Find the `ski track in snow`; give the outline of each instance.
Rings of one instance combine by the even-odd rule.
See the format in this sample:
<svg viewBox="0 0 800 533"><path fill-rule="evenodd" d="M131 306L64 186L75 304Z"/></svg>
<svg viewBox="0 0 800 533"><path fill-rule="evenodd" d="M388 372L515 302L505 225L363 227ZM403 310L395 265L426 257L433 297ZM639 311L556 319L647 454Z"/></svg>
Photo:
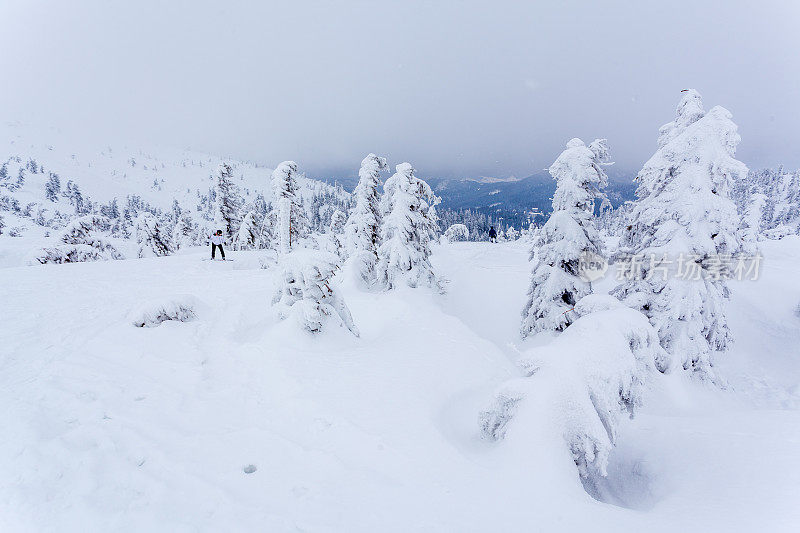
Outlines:
<svg viewBox="0 0 800 533"><path fill-rule="evenodd" d="M729 315L737 344L717 363L730 385L727 391L712 390L677 375L659 380L639 415L624 427L610 465L603 504L586 495L569 460L544 464L536 459L563 447L559 437L544 435L530 446L483 442L478 435L477 414L487 407L497 386L519 373L514 362L522 352L547 339L519 340L518 327L530 270L524 243L458 243L436 247L433 263L449 282L444 296L421 290L399 290L384 294L359 291L345 282L342 291L362 338L334 329L314 338L275 318L271 312L272 272L258 269L257 252L231 253L236 262L201 262L206 250L164 258L3 269L0 296L0 427L0 531L472 531L590 530L795 531L800 523L796 496L800 494L799 325L793 310L800 300L800 281L792 277L800 252L800 239L764 243L764 273L760 282L735 285ZM196 321L166 321L153 328L133 328L128 315L144 301L168 301L186 293L197 299Z"/></svg>

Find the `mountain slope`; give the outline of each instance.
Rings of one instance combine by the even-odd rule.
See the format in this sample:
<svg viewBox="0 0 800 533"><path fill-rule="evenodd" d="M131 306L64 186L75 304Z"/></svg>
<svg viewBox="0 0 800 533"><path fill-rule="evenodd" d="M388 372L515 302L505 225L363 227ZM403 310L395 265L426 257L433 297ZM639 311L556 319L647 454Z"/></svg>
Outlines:
<svg viewBox="0 0 800 533"><path fill-rule="evenodd" d="M519 342L516 330L528 280L526 244L459 243L435 247L434 264L449 282L446 296L420 290L364 293L344 278L341 290L361 331L360 339L336 329L312 337L275 318L268 304L275 283L271 271L260 269L259 252L232 252L233 263L201 262L202 249L164 258L2 269L9 282L0 287L2 335L0 345L0 423L5 429L0 439L0 528L7 531L60 530L173 531L177 530L376 531L685 530L792 531L800 522L795 495L800 488L800 464L793 450L800 435L796 316L792 315L800 284L784 276L800 258L800 239L766 243L762 280L735 286L729 316L739 342L733 352L719 361L720 372L734 385L730 391L708 389L679 375L664 377L646 398L646 408L625 425L611 463L603 504L586 495L560 436L543 427L517 427L505 442L491 444L479 438L478 416L499 384L520 373L513 361L545 338ZM183 299L188 294L197 302L195 322L166 322L154 328L134 328L131 314L144 303Z"/></svg>

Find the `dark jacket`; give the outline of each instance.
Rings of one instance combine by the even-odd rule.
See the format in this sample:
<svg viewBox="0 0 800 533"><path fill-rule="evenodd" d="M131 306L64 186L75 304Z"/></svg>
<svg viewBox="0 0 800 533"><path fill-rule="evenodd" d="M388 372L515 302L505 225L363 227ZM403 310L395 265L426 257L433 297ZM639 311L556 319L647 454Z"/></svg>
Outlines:
<svg viewBox="0 0 800 533"><path fill-rule="evenodd" d="M497 233L495 229L493 228L492 227L489 231L489 237L491 238L495 238L497 237Z"/></svg>

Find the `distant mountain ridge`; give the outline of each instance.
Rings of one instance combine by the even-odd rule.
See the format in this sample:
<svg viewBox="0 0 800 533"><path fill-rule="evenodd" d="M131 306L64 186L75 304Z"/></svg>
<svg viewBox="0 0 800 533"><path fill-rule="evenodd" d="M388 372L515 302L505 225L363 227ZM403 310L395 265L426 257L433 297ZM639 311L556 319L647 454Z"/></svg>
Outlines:
<svg viewBox="0 0 800 533"><path fill-rule="evenodd" d="M420 176L433 187L436 194L442 198L440 210L447 209L456 211L470 210L485 214L497 220L501 220L503 225L511 225L517 228L526 226L532 222L541 224L552 209L552 197L555 190L555 182L548 172L544 170L526 177L498 179L499 178L441 178ZM610 178L606 193L615 208L626 201L633 200L636 186L632 179ZM357 178L319 178L332 184L336 183L351 191L357 182Z"/></svg>

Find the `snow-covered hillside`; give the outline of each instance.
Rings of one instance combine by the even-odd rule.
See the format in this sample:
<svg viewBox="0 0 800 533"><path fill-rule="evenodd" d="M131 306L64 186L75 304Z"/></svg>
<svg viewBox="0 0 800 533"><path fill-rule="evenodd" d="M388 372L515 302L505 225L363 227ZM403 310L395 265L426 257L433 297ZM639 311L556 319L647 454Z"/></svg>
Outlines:
<svg viewBox="0 0 800 533"><path fill-rule="evenodd" d="M534 410L508 422L504 441L481 439L480 418L504 383L524 376L517 362L536 352L541 367L535 392L562 391L571 382L558 373L563 357L584 357L570 348L593 343L575 323L561 338L563 352L541 350L547 335L519 341L518 326L530 273L526 243L458 243L435 246L432 258L438 273L447 280L447 294L401 288L381 293L362 290L345 275L340 288L361 331L359 339L340 327L315 335L299 332L290 321L279 321L268 304L276 283L272 271L260 268L263 251L231 252L234 262L203 262L204 248L188 249L169 257L3 269L0 291L0 427L0 531L737 531L796 531L800 521L797 496L800 492L800 332L798 321L800 238L763 242L764 262L760 280L734 283L728 317L736 343L718 362L717 371L730 385L724 391L680 373L653 376L635 420L620 420L618 442L595 500L586 493L564 440L549 423L560 422L558 410L542 418ZM193 309L188 321L167 320L154 327L136 327L144 313L180 305ZM596 288L597 293L614 286L610 278Z"/></svg>
<svg viewBox="0 0 800 533"><path fill-rule="evenodd" d="M143 212L151 213L168 226L174 226L182 213L189 217L198 244L203 240L214 218L216 181L221 163L230 164L232 182L241 198L241 208L265 211L274 198L269 179L273 170L260 165L191 151L162 148L147 150L122 146L89 146L56 129L39 130L19 123L5 123L0 129L0 265L18 265L30 260L36 249L46 245L66 226L71 218L92 213L104 215L111 221L113 237L124 239L133 238L136 215ZM320 227L326 227L334 208L348 202L349 194L339 188L300 176L298 193Z"/></svg>

